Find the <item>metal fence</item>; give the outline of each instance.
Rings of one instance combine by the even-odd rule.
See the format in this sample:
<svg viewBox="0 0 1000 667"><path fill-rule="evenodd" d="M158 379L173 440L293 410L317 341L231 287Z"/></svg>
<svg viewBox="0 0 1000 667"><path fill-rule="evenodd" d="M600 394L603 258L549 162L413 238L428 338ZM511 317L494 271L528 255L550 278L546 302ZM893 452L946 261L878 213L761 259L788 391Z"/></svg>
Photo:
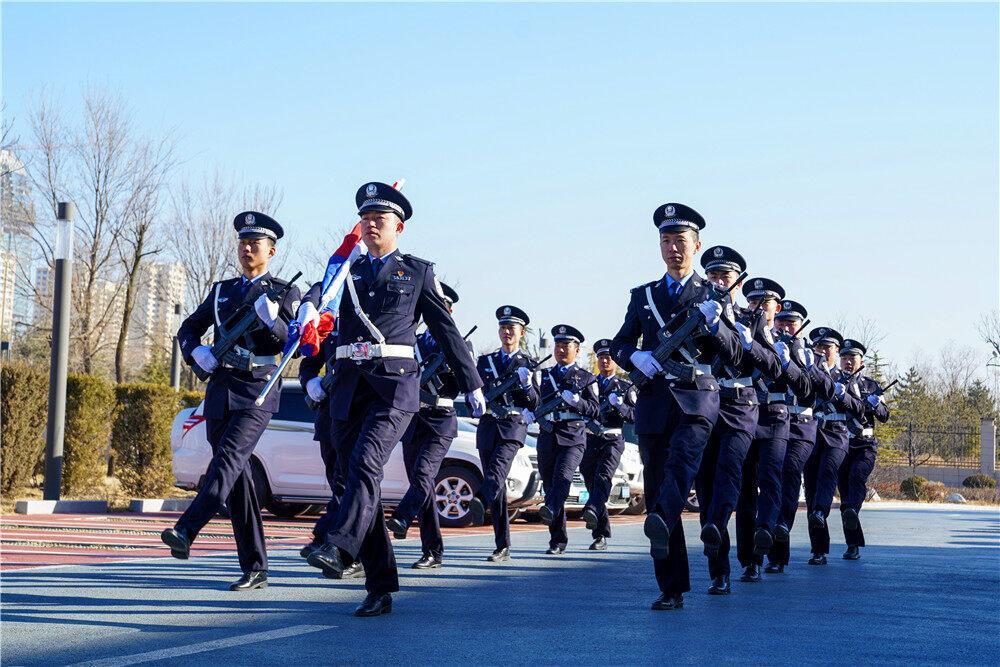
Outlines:
<svg viewBox="0 0 1000 667"><path fill-rule="evenodd" d="M887 465L941 467L948 467L978 470L980 466L980 430L963 428L936 429L915 427L910 424L901 429L894 429L893 438L882 438L880 459Z"/></svg>

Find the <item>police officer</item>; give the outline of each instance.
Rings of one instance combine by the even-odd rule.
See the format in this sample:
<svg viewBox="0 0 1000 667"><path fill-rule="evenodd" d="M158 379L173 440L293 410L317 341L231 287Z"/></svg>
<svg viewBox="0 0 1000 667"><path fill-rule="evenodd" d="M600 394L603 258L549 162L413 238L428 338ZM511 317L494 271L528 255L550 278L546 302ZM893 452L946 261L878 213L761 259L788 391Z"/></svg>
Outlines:
<svg viewBox="0 0 1000 667"><path fill-rule="evenodd" d="M538 463L545 496L545 503L539 510L539 515L550 531L549 547L545 553L551 555L561 555L565 551L568 541L565 506L572 483L573 476L581 462L587 445L586 419L599 417L599 404L595 377L575 363L584 336L577 328L561 323L551 328L554 344L554 357L557 363L541 372L540 385L540 406L551 401L560 402L559 406L547 415L538 415L540 430L537 442ZM526 415L530 423L537 418L531 413Z"/></svg>
<svg viewBox="0 0 1000 667"><path fill-rule="evenodd" d="M737 328L736 318L743 310L733 305L731 297L727 297L724 319L725 324L733 326L746 340L738 363L734 363L723 355L717 355L712 364L712 372L719 382L720 410L702 459L695 483L700 512L701 536L712 582L708 590L710 595L726 595L731 592L729 555L730 543L728 524L740 493L742 467L756 429L759 401L753 384L758 365L766 367L774 374L778 363L775 356L767 351L750 335L745 327ZM714 246L703 253L701 263L709 280L724 291L734 287L747 266L744 258L734 249L724 246Z"/></svg>
<svg viewBox="0 0 1000 667"><path fill-rule="evenodd" d="M294 317L300 298L299 289L271 275L266 268L276 252L275 243L284 235L281 227L271 216L248 210L236 216L233 223L238 235L237 256L242 272L240 277L215 283L206 299L181 325L177 334L184 360L212 374L206 389L204 404L208 440L214 454L196 497L174 526L163 531L161 538L175 558L188 559L191 542L224 505L228 505L243 576L229 590L238 591L267 587L267 561L262 522L252 479L250 455L279 405L280 383L260 407L254 404L261 390L275 372L287 334L287 325ZM224 323L245 304L252 304L260 323L247 331L237 345L221 359L215 359L210 347L200 343L201 338L211 326L216 341L227 334ZM279 304L268 296L284 292Z"/></svg>
<svg viewBox="0 0 1000 667"><path fill-rule="evenodd" d="M842 557L846 560L860 560L860 547L865 546L865 540L859 517L859 513L867 495L867 481L874 467L878 443L874 433L875 420L885 423L889 418L889 411L882 397L883 389L876 380L859 373L851 387L858 389L857 395L862 401L863 413L848 421L850 436L847 454L839 472L840 508L847 550ZM841 370L849 375L859 371L867 348L857 340L845 339L840 355Z"/></svg>
<svg viewBox="0 0 1000 667"><path fill-rule="evenodd" d="M471 356L451 317L431 263L397 251L398 238L413 211L408 199L388 184L373 182L359 188L356 197L367 254L351 266L337 320L339 337L330 402L332 439L340 456L349 461L343 498L324 545L309 555L308 563L332 574L342 573L352 560L360 559L365 570L367 597L354 613L359 616L373 616L391 612L392 592L398 591L398 575L382 508L380 489L385 463L419 407L419 372L414 350L416 328L421 316L438 342L456 376L460 388L475 409L482 409L484 402ZM318 289L311 298L318 301Z"/></svg>
<svg viewBox="0 0 1000 667"><path fill-rule="evenodd" d="M618 367L611 355L611 339L600 339L593 345L599 371L597 386L599 397L599 418L589 421L585 452L579 466L589 496L581 515L594 540L590 546L591 550L603 551L607 549L607 538L611 538L610 521L607 505L613 486L613 478L625 448L622 426L634 421L634 407L637 396L634 387L627 381L617 376Z"/></svg>
<svg viewBox="0 0 1000 667"><path fill-rule="evenodd" d="M849 388L851 378L836 367L838 353L843 344L843 336L830 327L820 327L810 331L809 335L817 361L811 369L817 396L816 415L818 422L816 445L804 471L804 482L808 515L808 524L812 555L808 561L809 565L826 565L830 539L827 521L838 482L839 469L846 456L849 443L848 419L852 417L860 418L864 410L862 402Z"/></svg>
<svg viewBox="0 0 1000 667"><path fill-rule="evenodd" d="M776 541L768 553L767 573L782 573L789 562L789 534L793 526L798 507L803 470L813 451L816 439L817 422L814 416L814 407L816 400L815 390L810 384L810 391L801 397L793 393L789 395L789 435L784 461L782 465L780 505L774 537ZM782 309L775 317L775 327L784 337L793 339L793 354L797 355L800 365L808 370L813 368L814 360L812 349L804 345L801 330L808 313L803 304L787 299L782 302Z"/></svg>
<svg viewBox="0 0 1000 667"><path fill-rule="evenodd" d="M478 496L469 504L476 524L482 523L486 506L490 508L496 548L486 561L498 563L510 561L510 538L506 488L506 480L515 456L524 445L527 434L527 423L522 411L534 409L538 401L537 376L532 370L534 363L519 347L530 319L526 312L514 305L503 305L496 310L500 349L477 359L477 371L489 391L509 378L517 377L510 390L491 400L487 411L479 420L476 433L476 444L482 466L484 479Z"/></svg>
<svg viewBox="0 0 1000 667"><path fill-rule="evenodd" d="M658 231L661 256L668 270L662 278L633 289L623 325L613 340L612 350L617 363L631 372L637 371L649 379L639 386L635 417L638 444L644 467L644 487L647 510L644 532L650 540L656 578L662 595L651 605L654 610L682 609L684 592L690 590L688 563L681 516L719 409L718 385L707 362L723 350L726 358L738 360L741 348L732 330L719 324L724 305L713 298L714 290L693 268L694 255L701 249L699 232L706 224L701 215L684 204L670 203L657 207L652 220ZM696 315L688 308L695 307L703 319L698 339L687 342L683 353L672 358L684 371L683 376L666 375L653 353L659 343L658 332L668 325L675 314Z"/></svg>
<svg viewBox="0 0 1000 667"><path fill-rule="evenodd" d="M317 355L303 356L299 366L299 381L314 407L316 414L314 422L314 440L318 442L328 485L331 489L331 497L323 514L314 525L312 541L300 550L300 555L305 559L316 549L322 546L331 524L336 517L343 494L347 471L347 461L339 458L330 433L330 418L329 397L323 386L323 377L318 374L323 370L332 377L337 341L336 332L332 332L321 343ZM336 578L346 579L364 577L364 571L360 561L355 561Z"/></svg>
<svg viewBox="0 0 1000 667"><path fill-rule="evenodd" d="M444 548L434 490L439 469L458 431L454 400L459 394L458 380L445 364L438 376L429 382L435 387L422 388L420 407L403 436L402 443L404 461L410 486L388 521L388 527L397 539L405 539L407 531L413 519L418 517L423 556L412 565L412 569L429 569L441 567ZM417 338L415 350L418 360L422 365L442 351L428 329ZM448 311L453 313L453 304L458 301L458 293L448 285L440 283Z"/></svg>

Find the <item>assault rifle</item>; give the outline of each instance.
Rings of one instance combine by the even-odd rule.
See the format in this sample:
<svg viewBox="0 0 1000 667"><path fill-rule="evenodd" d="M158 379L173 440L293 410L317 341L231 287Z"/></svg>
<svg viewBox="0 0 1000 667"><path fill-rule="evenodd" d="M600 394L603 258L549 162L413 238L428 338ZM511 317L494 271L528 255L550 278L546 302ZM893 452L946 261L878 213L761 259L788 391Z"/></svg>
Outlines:
<svg viewBox="0 0 1000 667"><path fill-rule="evenodd" d="M442 388L443 382L438 376L445 366L446 359L443 350L439 350L424 360L421 367L420 388L420 400L429 405L434 405ZM463 337L463 341L467 340L479 326L475 325Z"/></svg>
<svg viewBox="0 0 1000 667"><path fill-rule="evenodd" d="M246 371L252 370L253 356L246 350L233 350L246 334L260 321L254 309L254 303L260 295L255 295L251 298L252 288L235 312L219 326L220 338L213 343L210 351L220 364L226 363L230 367ZM302 273L298 272L289 282L277 288L273 283L263 292L269 300L280 303L297 280L301 277ZM212 375L192 360L190 368L200 381L206 380Z"/></svg>
<svg viewBox="0 0 1000 667"><path fill-rule="evenodd" d="M557 410L562 406L566 405L573 408L561 397L562 389L559 389L546 401L538 406L533 412L535 423L540 423L541 418ZM596 377L593 381L585 385L578 390L581 392L591 385L597 383ZM581 416L581 420L586 418Z"/></svg>
<svg viewBox="0 0 1000 667"><path fill-rule="evenodd" d="M493 403L519 384L520 380L516 368L513 368L487 390L484 394L485 401L491 412L494 411ZM537 361L530 361L526 368L533 372L550 358L551 354Z"/></svg>

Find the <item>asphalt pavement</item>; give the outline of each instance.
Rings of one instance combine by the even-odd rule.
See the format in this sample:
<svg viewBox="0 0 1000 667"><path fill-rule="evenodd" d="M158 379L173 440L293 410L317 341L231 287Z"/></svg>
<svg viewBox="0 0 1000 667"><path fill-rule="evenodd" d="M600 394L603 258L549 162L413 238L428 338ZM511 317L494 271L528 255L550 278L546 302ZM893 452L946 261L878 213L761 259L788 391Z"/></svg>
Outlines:
<svg viewBox="0 0 1000 667"><path fill-rule="evenodd" d="M801 512L792 535L793 562L783 575L768 575L760 585L735 582L733 595L713 598L704 593L709 581L692 516L686 520L693 587L681 611L653 612L648 609L657 592L641 524L633 520L617 524L609 552L588 552L589 533L581 527L572 528L570 549L564 556L544 556L547 532L524 529L514 534L514 561L496 566L483 561L492 549L492 535L456 533L446 538L446 568L428 573L404 569L420 555L416 531L396 546L404 590L395 596L394 613L373 619L356 619L351 612L365 594L359 582L330 582L299 558L295 549L273 545L269 588L237 595L224 589L239 574L234 554L213 552L185 562L159 557L86 566L72 565L3 571L0 605L0 660L4 665L259 664L302 665L349 664L663 664L669 662L785 664L917 663L1000 664L1000 512L997 508L874 504L861 513L869 543L860 562L841 561L842 538L837 517L833 522L834 547L828 567L809 566L804 517Z"/></svg>

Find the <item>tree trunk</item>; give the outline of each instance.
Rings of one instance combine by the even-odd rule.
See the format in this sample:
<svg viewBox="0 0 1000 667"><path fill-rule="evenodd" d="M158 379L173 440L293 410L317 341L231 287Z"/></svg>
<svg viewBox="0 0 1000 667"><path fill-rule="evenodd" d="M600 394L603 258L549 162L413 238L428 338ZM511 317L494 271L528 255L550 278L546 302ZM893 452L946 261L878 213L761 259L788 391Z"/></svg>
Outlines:
<svg viewBox="0 0 1000 667"><path fill-rule="evenodd" d="M139 269L139 261L137 257L129 270L124 301L124 310L122 322L119 332L115 352L115 371L116 381L119 385L125 382L124 372L125 360L125 352L131 317L135 304L135 294L137 286Z"/></svg>

